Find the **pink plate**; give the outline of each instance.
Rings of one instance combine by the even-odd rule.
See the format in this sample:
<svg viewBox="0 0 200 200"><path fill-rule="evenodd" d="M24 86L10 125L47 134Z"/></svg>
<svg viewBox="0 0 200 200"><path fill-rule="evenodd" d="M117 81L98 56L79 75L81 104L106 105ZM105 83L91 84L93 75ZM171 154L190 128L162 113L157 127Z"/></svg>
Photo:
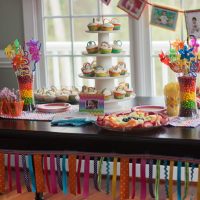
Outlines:
<svg viewBox="0 0 200 200"><path fill-rule="evenodd" d="M147 105L143 105L141 106L137 106L133 108L132 107L132 111L141 111L151 113L162 113L166 111L165 107L161 106Z"/></svg>
<svg viewBox="0 0 200 200"><path fill-rule="evenodd" d="M63 112L67 111L70 107L71 105L68 103L48 103L50 104L45 104L37 105L36 107L38 112L51 113L56 113Z"/></svg>

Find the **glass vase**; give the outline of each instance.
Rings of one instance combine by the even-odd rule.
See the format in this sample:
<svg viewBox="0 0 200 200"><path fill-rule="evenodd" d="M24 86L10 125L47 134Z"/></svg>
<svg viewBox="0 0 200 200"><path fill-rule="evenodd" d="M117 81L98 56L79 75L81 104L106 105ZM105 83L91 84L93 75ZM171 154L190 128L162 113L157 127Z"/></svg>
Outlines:
<svg viewBox="0 0 200 200"><path fill-rule="evenodd" d="M34 76L32 72L32 71L29 70L29 68L23 69L23 67L20 71L20 68L19 68L16 74L18 83L19 91L20 96L23 101L24 101L24 105L23 110L26 111L33 111L35 107L34 104Z"/></svg>
<svg viewBox="0 0 200 200"><path fill-rule="evenodd" d="M196 118L198 115L198 113L196 99L196 77L183 75L184 76L179 76L178 79L180 90L180 106L179 117L192 118Z"/></svg>

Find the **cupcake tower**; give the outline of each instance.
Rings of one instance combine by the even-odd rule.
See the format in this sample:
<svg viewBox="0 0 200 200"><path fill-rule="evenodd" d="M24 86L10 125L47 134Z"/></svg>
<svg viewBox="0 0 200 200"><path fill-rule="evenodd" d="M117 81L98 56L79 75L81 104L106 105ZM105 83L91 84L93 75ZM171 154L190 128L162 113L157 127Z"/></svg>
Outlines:
<svg viewBox="0 0 200 200"><path fill-rule="evenodd" d="M113 19L105 23L105 19L103 24L98 23L93 20L93 22L88 24L88 28L87 33L98 33L98 45L93 41L89 41L86 46L87 53L83 52L83 55L88 56L96 56L96 62L94 66L92 63L84 63L82 69L81 67L82 74L79 75L79 77L87 79L95 79L95 87L94 87L96 91L101 91L105 98L105 107L104 105L105 111L109 111L111 107L116 110L119 108L118 102L132 98L133 91L126 87L127 91L126 91L120 87L115 88L115 79L119 79L119 82L123 82L123 79L128 76L125 62L119 62L113 66L112 63L112 56L118 56L122 51L122 41L118 40L113 41L113 44L110 43L109 34L112 33L117 33L121 29L121 25L117 19Z"/></svg>

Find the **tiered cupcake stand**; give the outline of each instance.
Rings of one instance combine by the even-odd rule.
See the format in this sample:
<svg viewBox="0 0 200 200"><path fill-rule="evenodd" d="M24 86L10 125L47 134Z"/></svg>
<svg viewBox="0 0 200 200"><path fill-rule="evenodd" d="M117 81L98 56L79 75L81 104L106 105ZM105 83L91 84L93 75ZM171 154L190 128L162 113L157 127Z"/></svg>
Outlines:
<svg viewBox="0 0 200 200"><path fill-rule="evenodd" d="M127 74L115 77L109 77L111 76L105 77L87 77L82 74L79 74L79 77L85 79L91 79L95 80L95 87L97 91L101 91L105 88L112 91L115 87L115 79L122 79L120 80L124 81L124 79L130 75L128 72ZM121 53L117 53L103 54L99 53L95 54L88 54L87 52L83 52L83 55L88 56L92 56L96 57L96 65L98 66L102 66L107 70L112 67L112 57L117 56L124 55L125 52L122 51ZM123 110L124 107L122 103L121 105L120 102L128 101L134 97L134 95L131 95L133 96L122 98L124 99L115 99L113 98L104 102L104 108L105 112L119 111ZM111 33L115 33L120 32L117 30L113 30L115 31L85 31L88 33L98 33L98 43L99 49L102 42L108 42L109 44L109 34Z"/></svg>

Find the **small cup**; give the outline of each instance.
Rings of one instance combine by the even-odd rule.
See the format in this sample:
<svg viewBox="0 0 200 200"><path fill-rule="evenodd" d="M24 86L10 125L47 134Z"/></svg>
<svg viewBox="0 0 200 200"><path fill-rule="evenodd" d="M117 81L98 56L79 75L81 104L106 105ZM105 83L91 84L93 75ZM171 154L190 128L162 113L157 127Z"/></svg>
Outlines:
<svg viewBox="0 0 200 200"><path fill-rule="evenodd" d="M3 104L2 110L2 114L7 115L12 117L16 117L21 115L22 111L23 111L24 101L16 101L12 102L4 101Z"/></svg>
<svg viewBox="0 0 200 200"><path fill-rule="evenodd" d="M166 108L168 116L178 116L179 114L180 104L180 100L179 96L165 96L165 100Z"/></svg>

